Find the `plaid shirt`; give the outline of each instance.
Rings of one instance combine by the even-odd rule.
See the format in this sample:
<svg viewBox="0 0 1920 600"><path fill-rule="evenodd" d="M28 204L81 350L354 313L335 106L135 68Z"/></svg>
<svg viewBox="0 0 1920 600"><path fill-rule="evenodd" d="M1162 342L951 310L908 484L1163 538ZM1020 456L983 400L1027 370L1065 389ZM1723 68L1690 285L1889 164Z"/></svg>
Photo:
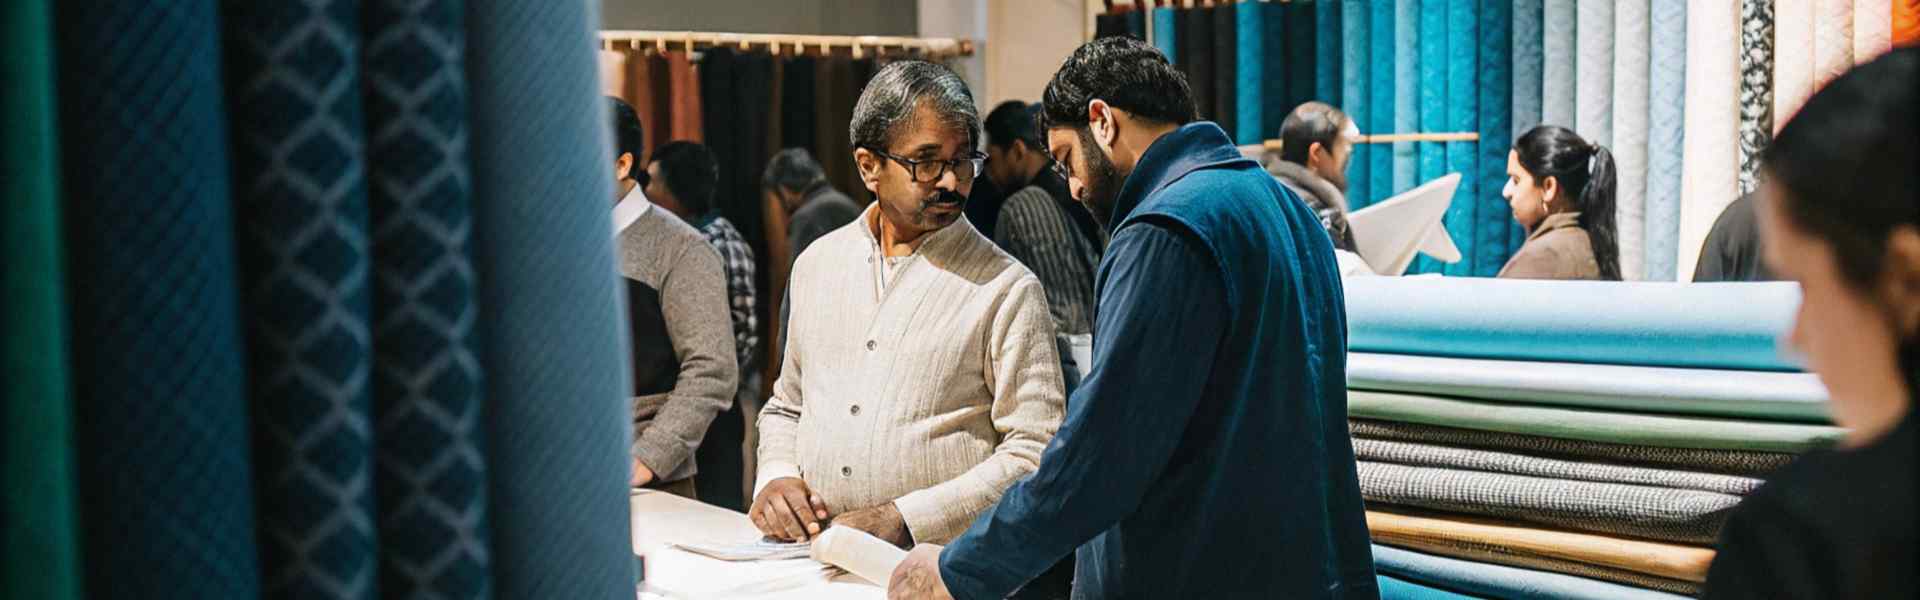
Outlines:
<svg viewBox="0 0 1920 600"><path fill-rule="evenodd" d="M744 379L759 335L755 306L754 271L754 256L751 248L732 223L722 217L711 215L696 222L696 227L702 231L708 241L721 255L726 278L730 310L733 324L737 359Z"/></svg>

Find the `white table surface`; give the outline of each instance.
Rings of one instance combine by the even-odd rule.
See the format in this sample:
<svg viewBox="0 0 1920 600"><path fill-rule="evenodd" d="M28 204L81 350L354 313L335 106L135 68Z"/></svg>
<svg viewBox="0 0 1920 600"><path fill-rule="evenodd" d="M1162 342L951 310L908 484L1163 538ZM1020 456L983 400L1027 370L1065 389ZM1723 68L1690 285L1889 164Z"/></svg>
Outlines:
<svg viewBox="0 0 1920 600"><path fill-rule="evenodd" d="M704 600L884 600L885 590L853 575L843 573L829 578L821 563L806 559L762 562L726 562L671 548L673 543L737 543L758 539L761 535L745 515L659 491L635 490L630 497L633 551L646 559L646 574L641 599Z"/></svg>

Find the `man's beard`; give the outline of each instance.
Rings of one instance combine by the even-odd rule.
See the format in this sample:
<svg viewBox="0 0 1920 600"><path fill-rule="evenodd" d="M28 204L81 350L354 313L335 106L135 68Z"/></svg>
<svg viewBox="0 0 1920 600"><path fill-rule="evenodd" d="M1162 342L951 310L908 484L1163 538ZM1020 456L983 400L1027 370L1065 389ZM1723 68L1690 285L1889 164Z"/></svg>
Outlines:
<svg viewBox="0 0 1920 600"><path fill-rule="evenodd" d="M1110 228L1113 223L1117 197L1126 176L1120 173L1109 157L1099 146L1087 129L1082 129L1078 132L1087 169L1084 177L1083 202L1098 223L1104 228Z"/></svg>

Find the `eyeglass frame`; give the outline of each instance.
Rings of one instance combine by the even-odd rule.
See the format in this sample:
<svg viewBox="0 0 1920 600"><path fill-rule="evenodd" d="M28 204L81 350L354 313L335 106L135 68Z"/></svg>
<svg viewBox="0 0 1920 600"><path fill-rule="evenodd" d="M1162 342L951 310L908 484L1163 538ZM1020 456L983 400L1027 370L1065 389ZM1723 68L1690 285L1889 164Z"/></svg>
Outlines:
<svg viewBox="0 0 1920 600"><path fill-rule="evenodd" d="M971 182L979 178L984 172L987 155L977 151L971 152L966 157L949 160L917 160L898 156L870 146L861 146L866 150L884 158L897 162L908 169L910 179L916 183L933 183L938 181L959 163L965 161L973 163L974 174L962 180L955 170L956 180ZM922 181L916 172L921 164L940 164L940 168L933 177Z"/></svg>

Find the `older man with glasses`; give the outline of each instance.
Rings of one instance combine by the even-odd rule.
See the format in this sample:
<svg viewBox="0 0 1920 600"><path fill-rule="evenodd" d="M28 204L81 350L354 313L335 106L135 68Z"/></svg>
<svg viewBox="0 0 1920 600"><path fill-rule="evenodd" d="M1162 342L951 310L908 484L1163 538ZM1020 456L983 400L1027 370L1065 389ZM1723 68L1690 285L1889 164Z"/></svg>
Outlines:
<svg viewBox="0 0 1920 600"><path fill-rule="evenodd" d="M865 185L878 199L857 220L820 238L797 262L792 272L790 326L782 373L760 418L759 468L750 518L765 534L781 540L809 540L831 525L859 529L898 545L951 540L1017 480L1032 472L1063 417L1063 381L1045 294L1037 278L975 230L961 214L973 181L984 173L976 109L963 81L945 67L919 61L900 61L881 69L860 96L852 118L853 157Z"/></svg>

